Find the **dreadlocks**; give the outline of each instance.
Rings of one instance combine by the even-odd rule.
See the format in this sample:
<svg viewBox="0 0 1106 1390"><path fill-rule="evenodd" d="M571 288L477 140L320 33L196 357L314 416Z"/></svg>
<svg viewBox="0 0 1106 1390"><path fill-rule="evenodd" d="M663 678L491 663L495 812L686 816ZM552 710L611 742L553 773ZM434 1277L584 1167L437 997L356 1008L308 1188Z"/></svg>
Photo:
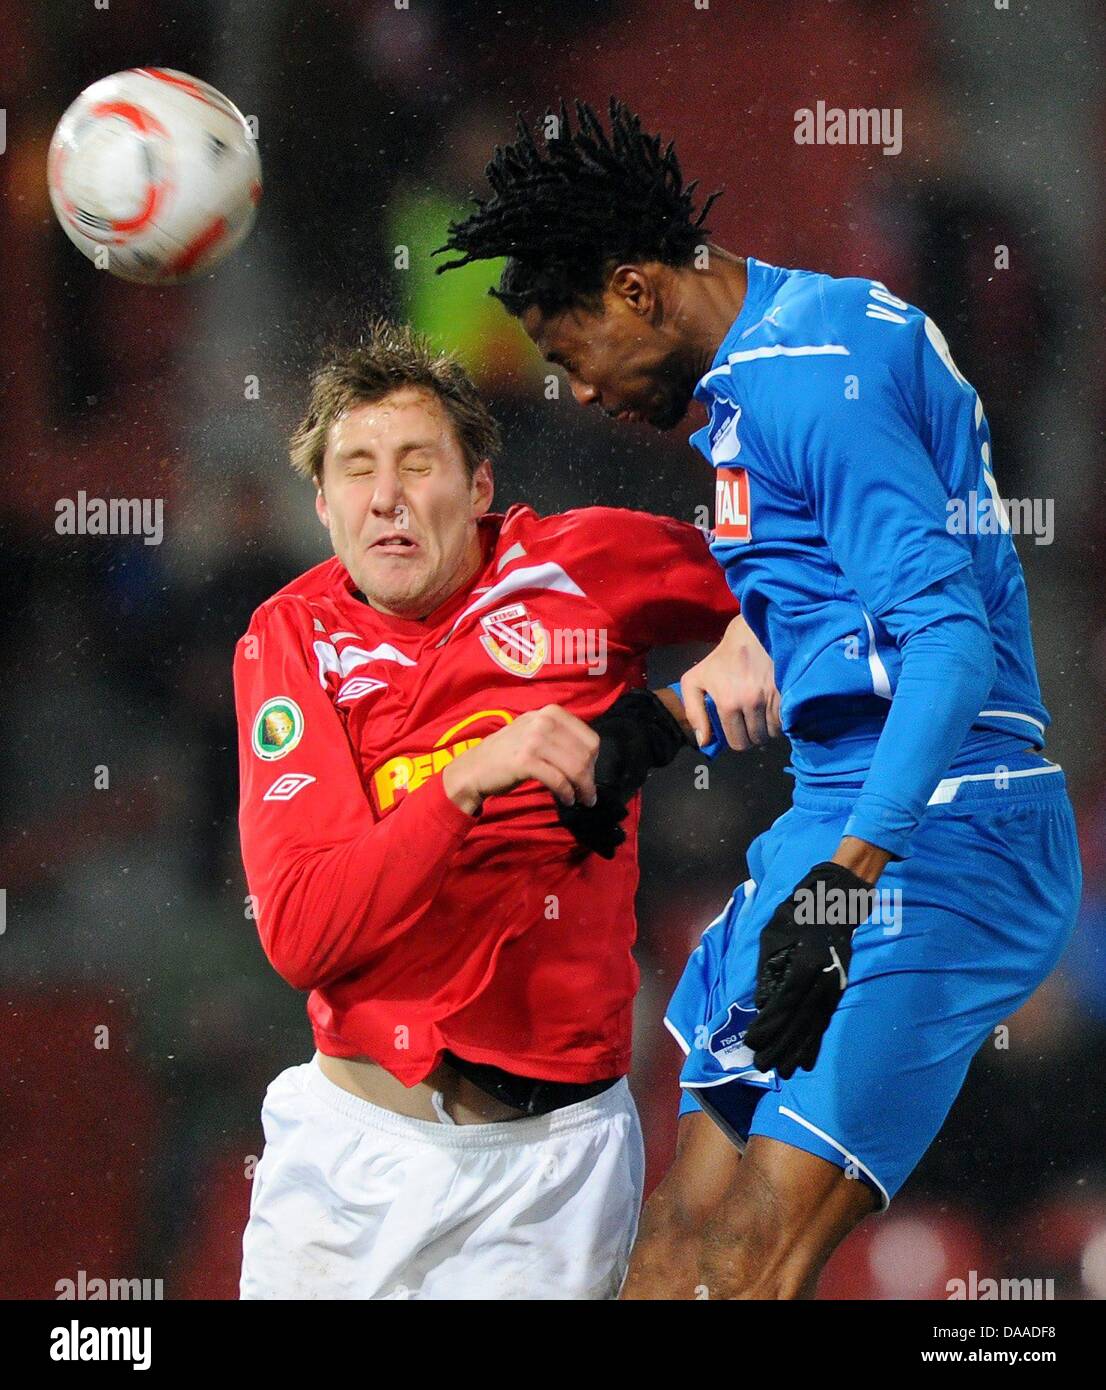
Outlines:
<svg viewBox="0 0 1106 1390"><path fill-rule="evenodd" d="M576 101L577 130L572 132L566 105L560 104L560 136L540 147L520 115L516 143L496 148L485 171L493 196L475 200L477 210L464 220L450 224L447 243L433 253L460 252L460 258L438 266L438 273L481 259L509 257L498 288L490 291L516 317L534 303L546 315L601 294L608 273L621 262L652 260L675 266L687 265L709 231L702 223L719 193L711 193L696 216L693 197L698 181L686 185L671 141L662 151L660 137L642 132L640 118L612 96L609 136L591 106Z"/></svg>

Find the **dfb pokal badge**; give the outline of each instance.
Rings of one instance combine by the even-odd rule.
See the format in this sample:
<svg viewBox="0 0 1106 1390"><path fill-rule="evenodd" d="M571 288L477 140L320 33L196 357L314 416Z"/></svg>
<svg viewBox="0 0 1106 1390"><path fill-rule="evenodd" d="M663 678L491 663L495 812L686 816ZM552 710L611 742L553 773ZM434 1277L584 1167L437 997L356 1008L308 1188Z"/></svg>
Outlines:
<svg viewBox="0 0 1106 1390"><path fill-rule="evenodd" d="M514 604L481 618L482 633L480 641L486 652L508 673L525 678L532 678L546 662L549 652L549 637L540 620L531 618L523 604Z"/></svg>
<svg viewBox="0 0 1106 1390"><path fill-rule="evenodd" d="M302 737L304 729L304 717L298 704L288 697L276 697L266 701L259 710L253 721L252 738L253 751L261 759L270 761L282 758L296 747Z"/></svg>

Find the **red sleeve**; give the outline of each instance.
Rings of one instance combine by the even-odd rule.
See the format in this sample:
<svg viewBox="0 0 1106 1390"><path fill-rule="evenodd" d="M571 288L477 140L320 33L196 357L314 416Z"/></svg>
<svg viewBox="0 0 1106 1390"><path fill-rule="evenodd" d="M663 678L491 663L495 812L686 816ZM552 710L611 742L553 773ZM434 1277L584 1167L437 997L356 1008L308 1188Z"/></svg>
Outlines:
<svg viewBox="0 0 1106 1390"><path fill-rule="evenodd" d="M594 507L566 513L563 519L571 525L580 553L587 592L611 617L622 640L642 650L697 641L718 642L740 607L729 589L722 569L709 552L707 537L695 526L667 517L625 509Z"/></svg>
<svg viewBox="0 0 1106 1390"><path fill-rule="evenodd" d="M369 962L372 955L413 927L431 905L449 864L476 821L448 800L440 777L433 778L380 822L375 821L343 723L320 682L312 649L313 621L307 606L294 601L259 609L235 652L234 677L239 736L241 846L249 890L254 897L261 942L274 968L297 989L317 988Z"/></svg>

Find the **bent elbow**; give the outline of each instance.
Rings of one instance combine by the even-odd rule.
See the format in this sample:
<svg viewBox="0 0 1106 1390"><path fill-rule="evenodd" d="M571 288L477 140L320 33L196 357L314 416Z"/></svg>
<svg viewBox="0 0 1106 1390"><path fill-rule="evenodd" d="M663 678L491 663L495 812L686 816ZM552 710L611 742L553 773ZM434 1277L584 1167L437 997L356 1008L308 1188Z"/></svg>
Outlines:
<svg viewBox="0 0 1106 1390"><path fill-rule="evenodd" d="M271 965L286 983L296 990L308 992L321 984L319 963L293 939L289 939L290 934L285 930L264 941L265 953Z"/></svg>

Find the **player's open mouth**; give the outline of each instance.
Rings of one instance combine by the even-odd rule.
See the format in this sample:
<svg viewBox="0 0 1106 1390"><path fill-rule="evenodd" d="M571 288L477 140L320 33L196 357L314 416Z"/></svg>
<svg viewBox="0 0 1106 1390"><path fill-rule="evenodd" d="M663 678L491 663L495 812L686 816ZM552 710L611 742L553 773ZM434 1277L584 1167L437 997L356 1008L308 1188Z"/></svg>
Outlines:
<svg viewBox="0 0 1106 1390"><path fill-rule="evenodd" d="M411 537L398 533L390 533L379 538L369 546L371 550L377 551L387 554L399 554L418 549L417 543Z"/></svg>

